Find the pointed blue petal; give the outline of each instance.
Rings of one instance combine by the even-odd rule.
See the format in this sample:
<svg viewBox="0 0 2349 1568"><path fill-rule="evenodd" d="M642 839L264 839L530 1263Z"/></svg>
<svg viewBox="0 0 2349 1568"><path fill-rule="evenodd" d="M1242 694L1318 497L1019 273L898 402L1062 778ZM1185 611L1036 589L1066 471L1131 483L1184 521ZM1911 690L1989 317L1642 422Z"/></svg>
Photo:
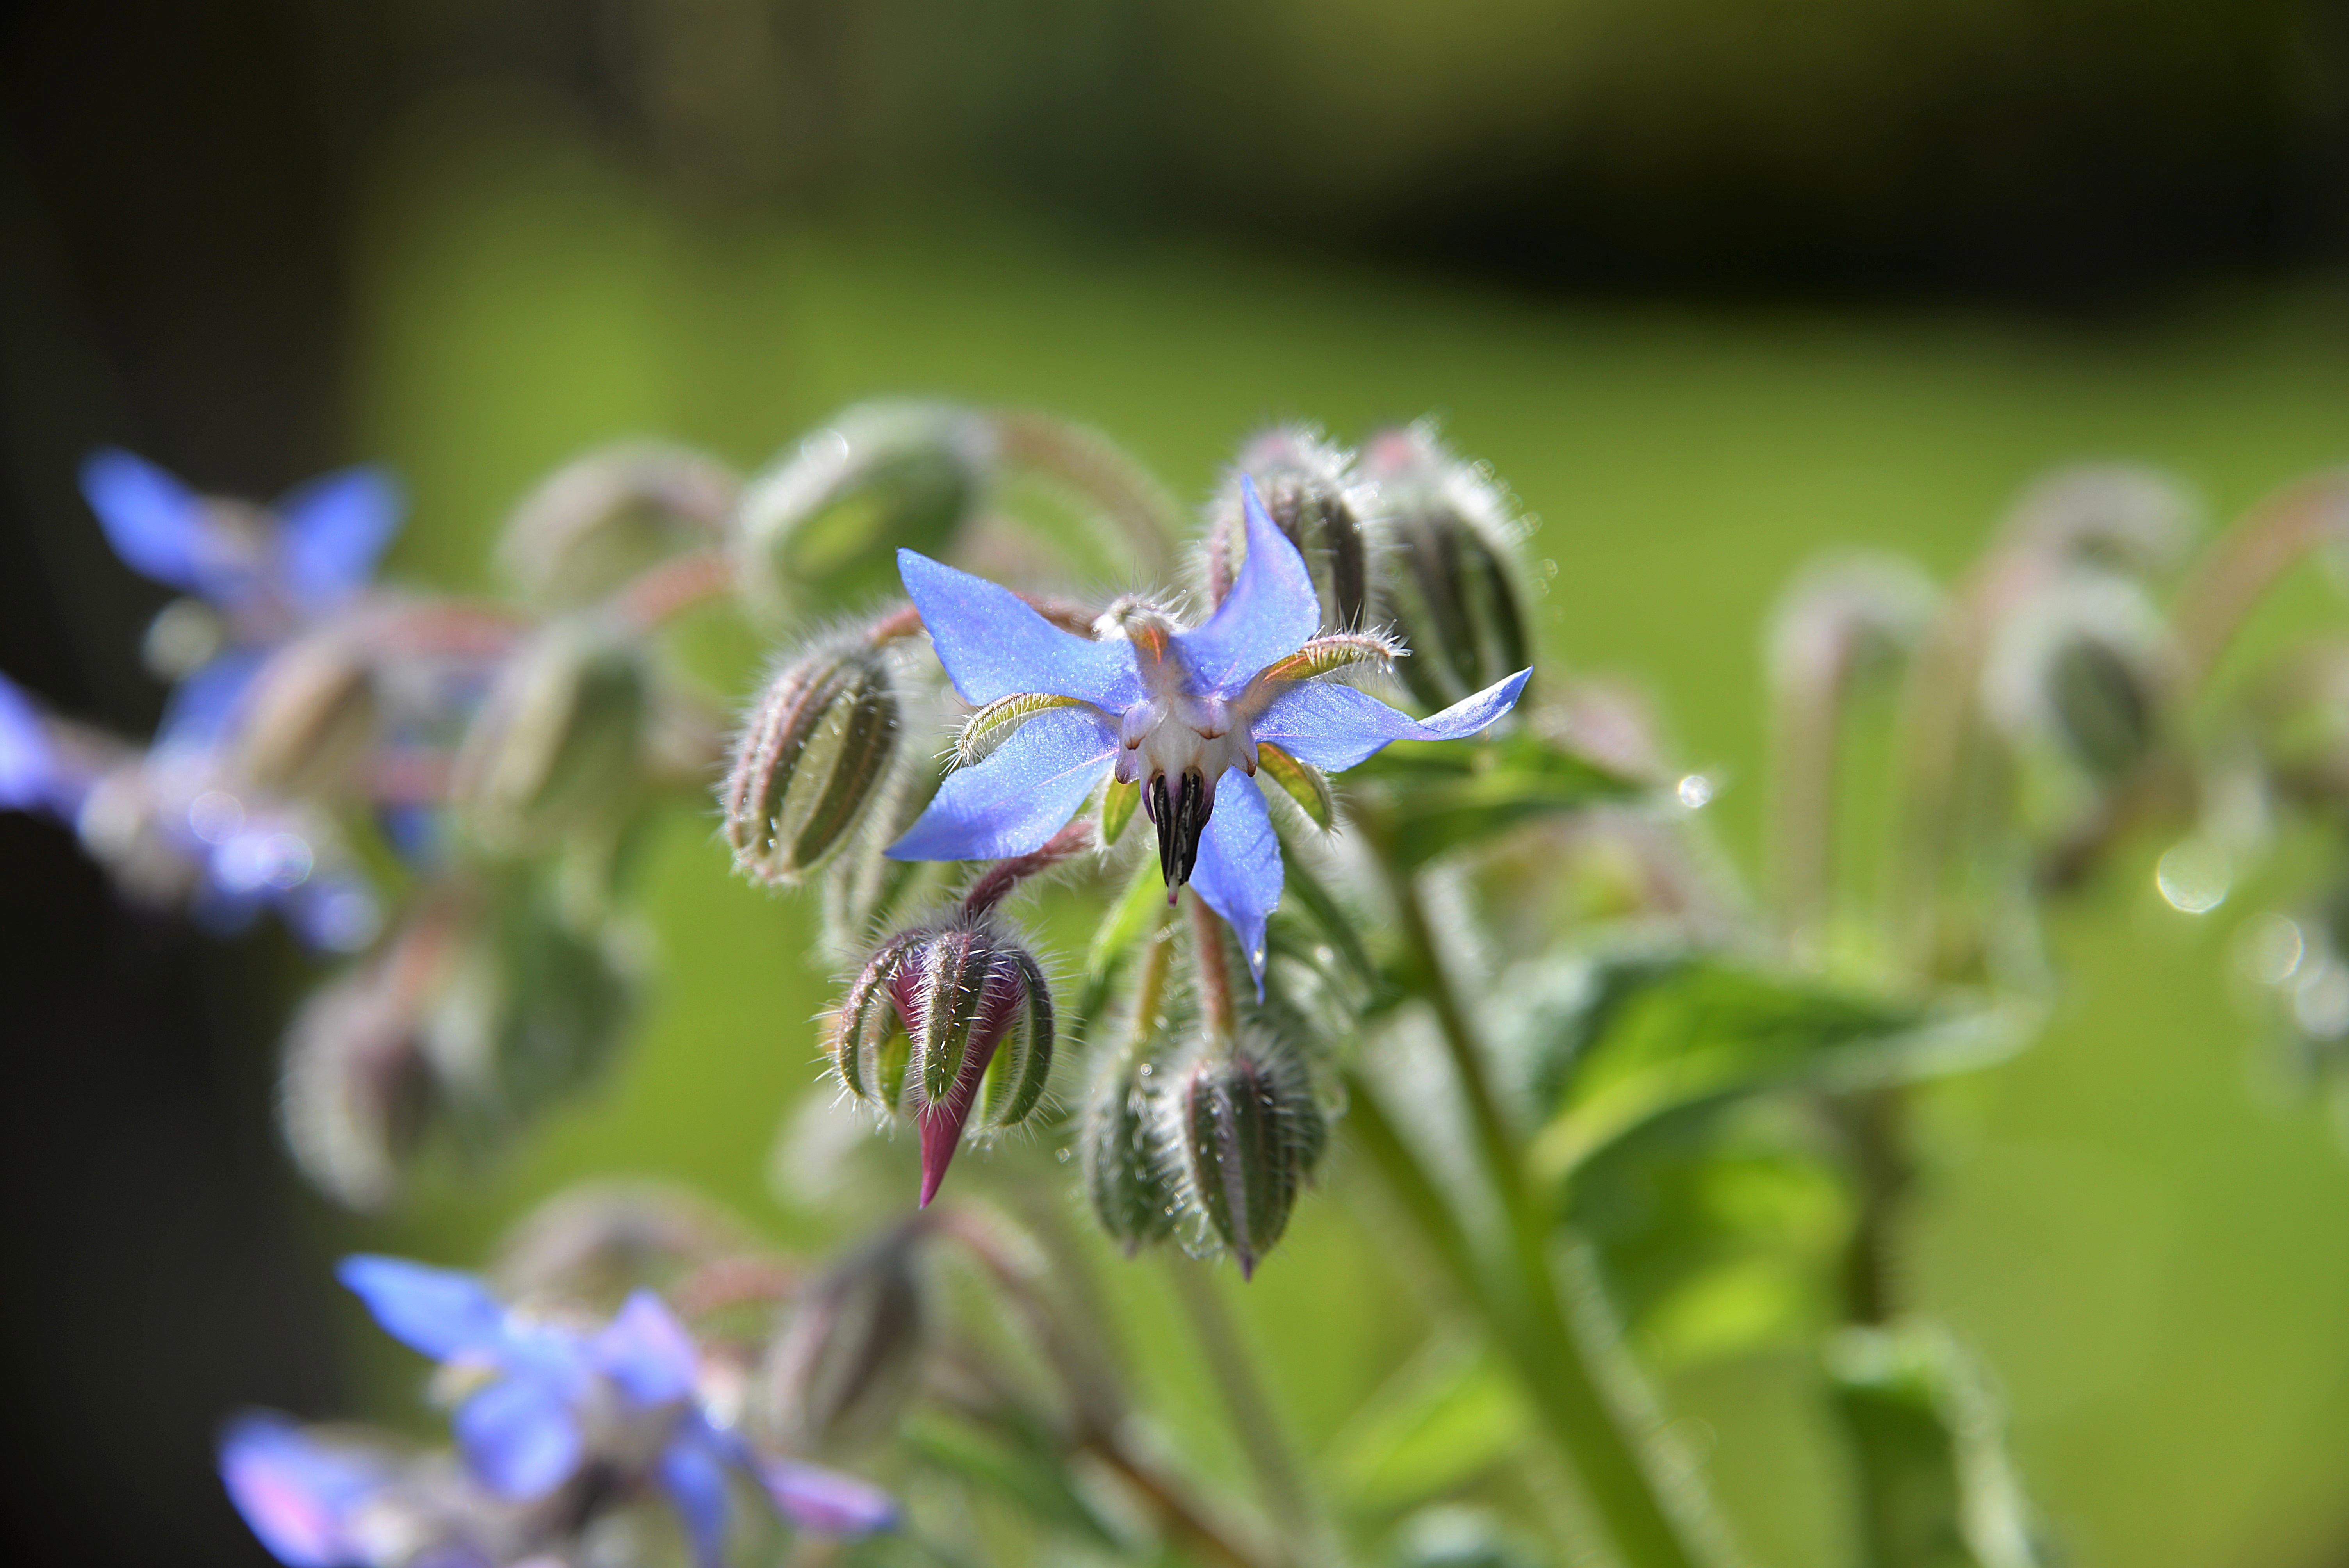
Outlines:
<svg viewBox="0 0 2349 1568"><path fill-rule="evenodd" d="M169 696L154 744L157 750L208 747L220 738L266 656L263 650L234 647L217 655L181 681Z"/></svg>
<svg viewBox="0 0 2349 1568"><path fill-rule="evenodd" d="M1486 727L1511 709L1531 672L1522 671L1423 720L1416 720L1357 688L1315 681L1301 682L1275 698L1249 727L1255 740L1275 744L1299 758L1330 772L1354 767L1393 739L1448 740L1464 738Z"/></svg>
<svg viewBox="0 0 2349 1568"><path fill-rule="evenodd" d="M1008 696L1040 693L1069 696L1117 714L1144 695L1131 645L1122 640L1097 642L1071 634L1050 624L1007 588L947 566L908 549L898 551L901 579L922 618L940 660L958 693L968 702L981 706Z"/></svg>
<svg viewBox="0 0 2349 1568"><path fill-rule="evenodd" d="M472 1396L457 1410L451 1425L460 1449L472 1472L491 1490L510 1499L529 1500L544 1496L570 1478L578 1466L585 1444L564 1388L555 1382L531 1377L512 1377L494 1382Z"/></svg>
<svg viewBox="0 0 2349 1568"><path fill-rule="evenodd" d="M206 558L204 506L195 492L163 469L125 450L109 448L91 452L79 470L82 494L97 516L109 545L125 563L150 579L190 592L203 592Z"/></svg>
<svg viewBox="0 0 2349 1568"><path fill-rule="evenodd" d="M1279 847L1257 781L1236 768L1227 769L1219 782L1215 805L1204 833L1189 885L1236 930L1261 999L1263 995L1267 922L1278 904L1283 884L1283 865Z"/></svg>
<svg viewBox="0 0 2349 1568"><path fill-rule="evenodd" d="M270 1553L290 1568L341 1568L365 1560L346 1534L345 1522L352 1510L388 1478L388 1467L375 1455L319 1442L285 1417L256 1413L239 1418L222 1438L219 1470L233 1506Z"/></svg>
<svg viewBox="0 0 2349 1568"><path fill-rule="evenodd" d="M361 1298L388 1334L419 1352L443 1362L460 1356L490 1354L508 1340L506 1310L475 1275L387 1256L358 1254L345 1258L336 1272L339 1281Z"/></svg>
<svg viewBox="0 0 2349 1568"><path fill-rule="evenodd" d="M682 1422L678 1434L661 1453L657 1468L659 1482L676 1510L691 1545L697 1568L722 1568L729 1520L729 1501L726 1467L722 1452L710 1441L698 1421Z"/></svg>
<svg viewBox="0 0 2349 1568"><path fill-rule="evenodd" d="M802 1532L833 1538L853 1538L895 1528L899 1517L896 1501L887 1493L854 1477L797 1461L768 1460L759 1463L760 1479L779 1513Z"/></svg>
<svg viewBox="0 0 2349 1568"><path fill-rule="evenodd" d="M280 566L290 599L308 609L325 609L367 582L403 519L404 499L397 481L382 469L366 466L339 470L307 482L285 496L276 509L283 527Z"/></svg>
<svg viewBox="0 0 2349 1568"><path fill-rule="evenodd" d="M1232 591L1206 624L1174 636L1195 692L1236 693L1258 671L1294 652L1319 630L1320 605L1301 553L1269 519L1252 480L1244 475L1241 481L1247 552Z"/></svg>
<svg viewBox="0 0 2349 1568"><path fill-rule="evenodd" d="M649 1407L684 1398L694 1387L698 1361L697 1348L688 1333L653 1291L640 1289L631 1295L613 1321L596 1337L591 1350L595 1362L636 1404Z"/></svg>
<svg viewBox="0 0 2349 1568"><path fill-rule="evenodd" d="M920 820L884 852L890 858L905 861L994 859L1033 851L1070 820L1089 792L1113 764L1119 743L1115 727L1091 707L1062 707L1038 713L982 762L949 774Z"/></svg>
<svg viewBox="0 0 2349 1568"><path fill-rule="evenodd" d="M0 810L28 810L57 805L64 785L58 759L43 721L28 697L5 676L0 676Z"/></svg>

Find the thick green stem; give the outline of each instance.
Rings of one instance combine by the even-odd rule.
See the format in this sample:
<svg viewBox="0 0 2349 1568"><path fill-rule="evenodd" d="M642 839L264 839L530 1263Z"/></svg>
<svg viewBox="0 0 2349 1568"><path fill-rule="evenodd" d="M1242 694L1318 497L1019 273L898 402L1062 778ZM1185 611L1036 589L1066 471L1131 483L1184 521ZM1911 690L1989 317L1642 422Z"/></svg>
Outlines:
<svg viewBox="0 0 2349 1568"><path fill-rule="evenodd" d="M1570 1461L1620 1559L1631 1568L1693 1568L1701 1560L1682 1522L1666 1504L1650 1460L1598 1381L1590 1351L1558 1292L1550 1255L1551 1215L1542 1194L1529 1182L1516 1141L1500 1110L1468 1019L1443 965L1419 890L1407 872L1390 878L1402 927L1460 1085L1480 1155L1504 1211L1507 1245L1494 1272L1471 1288L1471 1296L1491 1320L1504 1352L1515 1365L1543 1421ZM1437 1235L1438 1249L1465 1261L1465 1250Z"/></svg>

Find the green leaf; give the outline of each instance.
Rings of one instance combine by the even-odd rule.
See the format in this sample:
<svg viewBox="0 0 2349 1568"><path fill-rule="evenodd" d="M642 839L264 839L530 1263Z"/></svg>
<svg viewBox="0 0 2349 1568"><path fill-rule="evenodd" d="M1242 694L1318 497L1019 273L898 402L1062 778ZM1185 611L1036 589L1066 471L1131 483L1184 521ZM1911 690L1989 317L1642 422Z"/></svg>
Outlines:
<svg viewBox="0 0 2349 1568"><path fill-rule="evenodd" d="M1388 1380L1353 1417L1325 1454L1324 1464L1338 1498L1349 1510L1379 1515L1399 1511L1456 1489L1506 1460L1530 1431L1530 1418L1516 1385L1489 1350L1467 1340L1444 1340L1433 1344Z"/></svg>
<svg viewBox="0 0 2349 1568"><path fill-rule="evenodd" d="M1533 1080L1549 1118L1532 1146L1535 1168L1547 1179L1562 1180L1610 1143L1664 1114L1692 1106L1798 1085L1850 1088L1955 1071L2002 1058L2022 1044L2021 1020L2009 1012L1978 1010L1955 1013L1837 988L1821 981L1715 955L1675 952L1598 961L1593 966L1584 1003L1547 1040Z"/></svg>
<svg viewBox="0 0 2349 1568"><path fill-rule="evenodd" d="M1388 852L1405 871L1537 818L1644 797L1652 786L1610 770L1593 760L1521 731L1502 738L1473 745L1457 742L1395 742L1368 760L1350 776L1371 794L1361 815L1376 828Z"/></svg>
<svg viewBox="0 0 2349 1568"><path fill-rule="evenodd" d="M1009 1413L985 1426L928 1411L911 1418L905 1430L905 1442L922 1460L970 1483L1006 1498L1040 1521L1117 1551L1126 1544L1074 1485L1050 1435L1034 1423Z"/></svg>
<svg viewBox="0 0 2349 1568"><path fill-rule="evenodd" d="M1859 1527L1870 1568L2045 1568L2054 1558L2021 1490L2005 1448L2002 1412L1981 1373L1954 1340L1934 1325L1911 1323L1889 1328L1849 1328L1829 1342L1826 1357L1829 1380L1859 1475Z"/></svg>

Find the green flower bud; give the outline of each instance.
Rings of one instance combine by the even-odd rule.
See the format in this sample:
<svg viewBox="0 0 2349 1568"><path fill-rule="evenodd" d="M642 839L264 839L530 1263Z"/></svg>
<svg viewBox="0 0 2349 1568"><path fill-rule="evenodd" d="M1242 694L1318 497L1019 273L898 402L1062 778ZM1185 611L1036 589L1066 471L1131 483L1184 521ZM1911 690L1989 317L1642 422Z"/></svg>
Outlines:
<svg viewBox="0 0 2349 1568"><path fill-rule="evenodd" d="M789 886L825 861L848 841L883 791L899 748L900 708L885 654L857 638L819 647L778 670L744 721L721 796L725 830L738 870L758 882Z"/></svg>
<svg viewBox="0 0 2349 1568"><path fill-rule="evenodd" d="M1141 1053L1130 1051L1103 1057L1086 1103L1080 1133L1083 1176L1090 1204L1105 1233L1131 1253L1174 1233L1178 1196L1155 1136L1150 1089L1156 1069Z"/></svg>
<svg viewBox="0 0 2349 1568"><path fill-rule="evenodd" d="M1511 564L1516 532L1502 496L1482 473L1447 454L1424 425L1375 434L1363 449L1362 470L1370 488L1372 527L1381 545L1376 570L1377 608L1411 652L1395 669L1418 701L1433 709L1450 705L1532 664L1531 645Z"/></svg>
<svg viewBox="0 0 2349 1568"><path fill-rule="evenodd" d="M985 418L947 404L876 401L847 409L750 483L736 512L733 539L742 580L756 596L775 606L803 603L813 598L838 600L895 584L895 550L903 546L938 555L959 527L978 511L995 466L998 443Z"/></svg>
<svg viewBox="0 0 2349 1568"><path fill-rule="evenodd" d="M1237 576L1237 544L1244 536L1238 480L1242 473L1254 479L1268 514L1304 558L1320 600L1324 631L1360 629L1371 607L1370 553L1362 523L1350 494L1351 456L1304 427L1284 426L1259 434L1242 449L1233 475L1216 505L1206 544L1210 594L1219 603Z"/></svg>
<svg viewBox="0 0 2349 1568"><path fill-rule="evenodd" d="M331 794L348 782L375 746L381 715L372 669L354 637L332 629L304 636L276 651L258 673L245 698L235 756L238 769L257 787L274 794L309 797Z"/></svg>
<svg viewBox="0 0 2349 1568"><path fill-rule="evenodd" d="M808 1291L768 1355L762 1372L768 1422L783 1445L795 1452L835 1456L852 1452L886 1435L917 1387L926 1346L929 1315L916 1253L924 1228L903 1225L843 1258Z"/></svg>
<svg viewBox="0 0 2349 1568"><path fill-rule="evenodd" d="M412 965L395 950L387 961L352 969L312 995L295 1016L286 1037L278 1105L282 1132L298 1165L319 1190L350 1209L380 1208L395 1195L424 1135L435 1098L432 1074L421 1046L421 1025L413 987L401 984L400 971Z"/></svg>
<svg viewBox="0 0 2349 1568"><path fill-rule="evenodd" d="M1325 1149L1327 1131L1302 1065L1291 1050L1243 1045L1227 1058L1204 1055L1180 1074L1165 1110L1173 1119L1185 1206L1203 1217L1213 1236L1231 1252L1245 1278L1281 1236L1305 1180Z"/></svg>
<svg viewBox="0 0 2349 1568"><path fill-rule="evenodd" d="M1983 667L1983 702L1992 720L2017 744L2047 743L2092 779L2108 783L2133 770L2160 741L2173 686L2171 645L2161 617L2137 584L2114 573L2084 570L2074 573L2020 609L1999 627Z"/></svg>
<svg viewBox="0 0 2349 1568"><path fill-rule="evenodd" d="M531 603L550 608L571 609L599 599L663 558L697 544L714 543L740 496L740 481L723 463L690 449L657 443L630 443L586 454L550 475L514 510L499 545L500 562Z"/></svg>
<svg viewBox="0 0 2349 1568"><path fill-rule="evenodd" d="M966 1128L991 1132L1024 1122L1040 1105L1051 1068L1055 1025L1050 987L1033 956L983 918L960 918L945 927L896 934L881 946L850 986L833 1023L833 1068L851 1093L889 1115L912 1115L921 1129L924 1206L934 1195Z"/></svg>
<svg viewBox="0 0 2349 1568"><path fill-rule="evenodd" d="M452 793L482 841L503 851L543 847L570 831L605 825L623 811L640 788L650 703L647 671L637 649L594 622L571 619L551 623L509 661L465 737L456 765Z"/></svg>

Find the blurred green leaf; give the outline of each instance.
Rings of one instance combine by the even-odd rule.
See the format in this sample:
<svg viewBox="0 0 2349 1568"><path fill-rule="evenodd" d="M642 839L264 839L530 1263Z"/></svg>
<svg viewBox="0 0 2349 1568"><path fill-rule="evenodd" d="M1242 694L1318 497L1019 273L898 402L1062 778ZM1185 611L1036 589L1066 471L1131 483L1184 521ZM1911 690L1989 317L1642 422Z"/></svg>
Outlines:
<svg viewBox="0 0 2349 1568"><path fill-rule="evenodd" d="M1947 1333L1928 1323L1885 1328L1848 1328L1828 1343L1827 1373L1861 1477L1859 1525L1868 1568L2044 1568L2054 1559L2033 1521L2004 1447L2003 1411L1980 1372Z"/></svg>
<svg viewBox="0 0 2349 1568"><path fill-rule="evenodd" d="M969 1483L1005 1498L1047 1525L1057 1527L1113 1550L1122 1550L1125 1543L1071 1483L1060 1447L1043 1427L1014 1414L982 1425L928 1410L911 1417L905 1429L905 1441L923 1460Z"/></svg>
<svg viewBox="0 0 2349 1568"><path fill-rule="evenodd" d="M1537 1170L1550 1179L1564 1179L1607 1145L1661 1116L1682 1108L1801 1084L1844 1088L1950 1072L1999 1059L2021 1044L2017 1020L1997 1010L1950 1011L1844 990L1816 980L1702 953L1673 952L1599 960L1593 967L1585 1003L1545 1046L1532 1080L1549 1118L1532 1147Z"/></svg>
<svg viewBox="0 0 2349 1568"><path fill-rule="evenodd" d="M1408 1509L1470 1481L1507 1458L1529 1431L1529 1418L1518 1389L1491 1351L1467 1340L1441 1340L1412 1360L1375 1393L1341 1431L1325 1456L1325 1467L1338 1498L1348 1510L1381 1514Z"/></svg>
<svg viewBox="0 0 2349 1568"><path fill-rule="evenodd" d="M1523 731L1474 746L1452 742L1395 742L1348 775L1351 781L1371 787L1357 810L1405 871L1533 819L1645 796L1652 787Z"/></svg>

